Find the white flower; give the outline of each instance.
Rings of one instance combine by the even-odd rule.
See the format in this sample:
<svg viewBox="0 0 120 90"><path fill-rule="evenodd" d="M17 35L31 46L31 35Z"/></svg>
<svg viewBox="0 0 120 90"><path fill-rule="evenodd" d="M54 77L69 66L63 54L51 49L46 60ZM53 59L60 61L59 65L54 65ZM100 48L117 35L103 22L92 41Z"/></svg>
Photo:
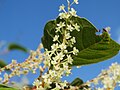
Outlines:
<svg viewBox="0 0 120 90"><path fill-rule="evenodd" d="M111 29L110 27L106 27L105 29L108 33Z"/></svg>
<svg viewBox="0 0 120 90"><path fill-rule="evenodd" d="M65 55L61 52L57 54L56 57L52 58L55 60L62 60Z"/></svg>
<svg viewBox="0 0 120 90"><path fill-rule="evenodd" d="M54 59L50 62L54 65L58 64L57 63L56 60L56 58L52 58Z"/></svg>
<svg viewBox="0 0 120 90"><path fill-rule="evenodd" d="M16 60L12 60L12 63L13 65L18 63L17 62Z"/></svg>
<svg viewBox="0 0 120 90"><path fill-rule="evenodd" d="M69 76L71 73L71 69L67 69L69 70L66 70L66 76Z"/></svg>
<svg viewBox="0 0 120 90"><path fill-rule="evenodd" d="M56 31L54 32L60 32L60 27L56 27Z"/></svg>
<svg viewBox="0 0 120 90"><path fill-rule="evenodd" d="M43 75L42 76L43 79L48 78L49 78L49 74L46 73Z"/></svg>
<svg viewBox="0 0 120 90"><path fill-rule="evenodd" d="M72 44L76 43L75 37L74 37L70 39Z"/></svg>
<svg viewBox="0 0 120 90"><path fill-rule="evenodd" d="M50 79L48 78L44 78L45 85L44 83L45 87L50 87L51 82L52 83Z"/></svg>
<svg viewBox="0 0 120 90"><path fill-rule="evenodd" d="M73 60L71 56L72 55L67 55L67 62L71 64L72 64Z"/></svg>
<svg viewBox="0 0 120 90"><path fill-rule="evenodd" d="M63 4L59 7L59 11L61 11L65 9L65 6Z"/></svg>
<svg viewBox="0 0 120 90"><path fill-rule="evenodd" d="M77 16L76 13L75 9L73 8L71 8L70 14L73 16Z"/></svg>
<svg viewBox="0 0 120 90"><path fill-rule="evenodd" d="M70 34L71 33L66 33L65 35L65 39L69 39L71 37Z"/></svg>
<svg viewBox="0 0 120 90"><path fill-rule="evenodd" d="M56 83L56 87L52 90L60 90L61 89L60 85L57 84L59 83Z"/></svg>
<svg viewBox="0 0 120 90"><path fill-rule="evenodd" d="M33 84L33 85L37 87L41 84L42 84L38 79L34 81Z"/></svg>
<svg viewBox="0 0 120 90"><path fill-rule="evenodd" d="M70 30L71 32L75 29L70 25L67 25L67 30Z"/></svg>
<svg viewBox="0 0 120 90"><path fill-rule="evenodd" d="M59 36L60 35L55 35L55 37L53 39L54 42L58 40Z"/></svg>
<svg viewBox="0 0 120 90"><path fill-rule="evenodd" d="M73 49L73 54L75 55L79 52L78 48L77 50L75 46Z"/></svg>
<svg viewBox="0 0 120 90"><path fill-rule="evenodd" d="M4 75L4 80L6 80L4 81L9 80L9 76L6 72Z"/></svg>
<svg viewBox="0 0 120 90"><path fill-rule="evenodd" d="M60 22L60 23L56 25L60 28L61 28L65 26L65 22Z"/></svg>
<svg viewBox="0 0 120 90"><path fill-rule="evenodd" d="M63 43L60 45L59 46L61 50L67 49L66 48L67 46Z"/></svg>
<svg viewBox="0 0 120 90"><path fill-rule="evenodd" d="M74 0L75 4L78 4L79 3L78 0Z"/></svg>
<svg viewBox="0 0 120 90"><path fill-rule="evenodd" d="M77 23L73 25L76 30L79 31L80 31L80 27Z"/></svg>
<svg viewBox="0 0 120 90"><path fill-rule="evenodd" d="M52 70L49 70L49 75L50 73L51 77L57 76L56 71Z"/></svg>
<svg viewBox="0 0 120 90"><path fill-rule="evenodd" d="M60 83L60 85L62 88L62 89L67 86L67 82L68 83L65 79L64 82Z"/></svg>
<svg viewBox="0 0 120 90"><path fill-rule="evenodd" d="M56 50L58 47L58 43L57 43L55 44L54 44L51 46L52 50Z"/></svg>
<svg viewBox="0 0 120 90"><path fill-rule="evenodd" d="M67 19L71 16L70 15L69 13L63 13L63 12L59 14L60 18L61 19L65 19L63 18Z"/></svg>

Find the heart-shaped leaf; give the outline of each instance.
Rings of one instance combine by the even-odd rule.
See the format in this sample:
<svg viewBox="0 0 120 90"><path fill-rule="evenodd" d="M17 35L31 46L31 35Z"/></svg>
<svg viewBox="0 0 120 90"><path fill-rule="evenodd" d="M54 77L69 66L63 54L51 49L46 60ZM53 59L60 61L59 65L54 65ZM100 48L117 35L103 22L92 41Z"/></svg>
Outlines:
<svg viewBox="0 0 120 90"><path fill-rule="evenodd" d="M85 18L75 17L71 17L70 19L73 23L77 23L80 27L80 32L79 32L76 30L75 29L72 33L71 31L71 36L75 37L76 41L76 44L75 42L74 47L76 47L79 51L78 55L74 56L73 54L72 56L74 60L73 62L73 66L76 66L90 64L100 62L108 59L113 57L114 56L119 52L120 46L120 45L111 39L108 33L109 32L103 31L104 32L100 35L96 35L96 31L97 33L98 31L93 24L86 19ZM65 21L62 19L56 18L58 19L50 21L45 25L44 32L44 36L42 37L42 41L44 48L48 48L46 49L51 50L51 46L54 42L53 41L53 37L55 36L56 24L60 22L61 21ZM70 47L68 50L69 51ZM62 37L61 38L62 40Z"/></svg>
<svg viewBox="0 0 120 90"><path fill-rule="evenodd" d="M74 59L73 64L74 65L82 65L95 63L103 61L108 59L111 58L117 54L118 54L118 53L120 49L120 45L111 39L108 33L108 32L103 31L102 35L96 35L97 29L86 19L85 18L73 17L72 20L82 26L81 31L79 32L75 31L71 33L71 35L76 37L76 39L75 48L76 46L79 50L80 51L77 56L73 56Z"/></svg>

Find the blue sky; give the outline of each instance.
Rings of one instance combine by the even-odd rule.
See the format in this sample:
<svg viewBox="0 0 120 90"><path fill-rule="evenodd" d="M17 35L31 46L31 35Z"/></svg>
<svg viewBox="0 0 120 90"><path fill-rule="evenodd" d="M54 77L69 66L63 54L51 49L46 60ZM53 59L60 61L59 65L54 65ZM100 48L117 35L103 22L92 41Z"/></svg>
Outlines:
<svg viewBox="0 0 120 90"><path fill-rule="evenodd" d="M35 50L41 41L41 38L43 34L44 25L45 25L47 21L54 19L58 16L59 12L58 12L60 4L65 4L66 6L66 0L0 0L0 41L4 40L6 43L15 42L24 46L28 48L29 49ZM73 7L77 10L77 14L82 17L84 17L91 21L98 29L101 29L105 27L110 26L111 28L111 32L110 30L111 36L112 38L120 43L120 0L79 0L79 5L73 5ZM119 62L120 54L118 54L118 55L107 61L102 62L97 64L93 64L88 66L83 66L83 67L79 69L73 68L72 72L73 74L68 77L62 79L66 79L71 82L74 78L79 77L86 81L93 78L99 74L101 70L106 68L114 62ZM19 61L17 62L21 62L25 60L28 56L28 54L16 51L13 51L8 54L0 56L0 60L1 59L5 60L5 62L10 63L12 59L15 59ZM27 77L31 78L30 82L32 82L34 79L30 77L34 76L31 74ZM117 90L120 88L116 89Z"/></svg>

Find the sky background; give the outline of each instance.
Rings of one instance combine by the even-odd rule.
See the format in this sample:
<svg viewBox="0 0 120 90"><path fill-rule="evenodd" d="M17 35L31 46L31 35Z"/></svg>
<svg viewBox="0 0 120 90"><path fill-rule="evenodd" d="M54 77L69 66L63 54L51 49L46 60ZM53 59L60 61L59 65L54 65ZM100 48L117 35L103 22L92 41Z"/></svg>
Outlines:
<svg viewBox="0 0 120 90"><path fill-rule="evenodd" d="M58 13L59 7L62 3L63 4L67 5L66 0L0 0L0 42L3 41L7 44L8 43L14 42L22 45L28 48L28 49L35 50L41 41L41 38L43 34L43 30L45 25L47 21L54 19L58 16L59 12ZM73 5L73 7L77 10L77 14L81 17L84 17L91 21L98 29L101 29L105 27L110 26L111 28L111 32L110 30L111 36L112 38L119 43L120 43L120 0L79 0L79 5ZM75 78L78 77L82 78L85 81L89 80L95 77L100 73L102 69L104 69L108 68L111 64L111 63L116 62L120 63L120 54L118 54L118 55L109 60L95 64L84 66L78 69L74 67L72 71L72 75L69 77L62 78L65 79L70 82ZM6 63L10 63L12 59L16 59L19 62L23 62L28 56L28 54L21 52L15 51L13 51L8 54L2 55L0 55L0 59L4 59ZM30 78L30 83L32 83L35 78L33 78L39 75L28 74L28 78ZM116 90L120 90L120 87L115 89ZM16 80L20 80L20 78L16 78Z"/></svg>

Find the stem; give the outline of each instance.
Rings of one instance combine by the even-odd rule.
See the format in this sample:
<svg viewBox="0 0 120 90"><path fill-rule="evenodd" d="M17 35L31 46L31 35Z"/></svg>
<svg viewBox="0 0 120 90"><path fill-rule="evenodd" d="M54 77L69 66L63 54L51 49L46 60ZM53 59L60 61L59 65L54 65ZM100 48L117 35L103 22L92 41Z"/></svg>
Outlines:
<svg viewBox="0 0 120 90"><path fill-rule="evenodd" d="M67 0L68 6L68 13L70 10L70 2L71 1Z"/></svg>
<svg viewBox="0 0 120 90"><path fill-rule="evenodd" d="M40 70L40 74L38 78L36 79L41 80L42 79L42 75L46 67L44 64L43 68L41 67L42 70Z"/></svg>
<svg viewBox="0 0 120 90"><path fill-rule="evenodd" d="M75 2L74 1L69 5L72 6Z"/></svg>

